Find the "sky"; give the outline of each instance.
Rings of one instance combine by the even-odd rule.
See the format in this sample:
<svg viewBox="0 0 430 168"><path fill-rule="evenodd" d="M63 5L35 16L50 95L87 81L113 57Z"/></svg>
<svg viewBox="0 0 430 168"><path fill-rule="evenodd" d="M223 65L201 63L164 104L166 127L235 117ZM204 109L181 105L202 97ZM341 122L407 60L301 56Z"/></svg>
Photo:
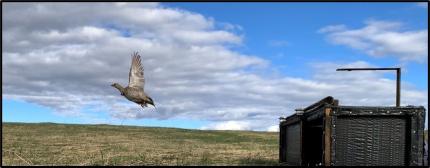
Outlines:
<svg viewBox="0 0 430 168"><path fill-rule="evenodd" d="M45 122L64 123L130 125L185 128L189 129L278 131L279 117L292 115L295 109L307 106L327 96L332 96L343 105L395 106L395 72L336 72L335 68L354 67L402 67L401 105L428 106L428 3L250 3L140 3L2 3L2 122ZM131 54L137 50L142 57L145 77L145 91L153 98L157 108L142 108L138 105L125 99L111 84L116 82L127 86Z"/></svg>

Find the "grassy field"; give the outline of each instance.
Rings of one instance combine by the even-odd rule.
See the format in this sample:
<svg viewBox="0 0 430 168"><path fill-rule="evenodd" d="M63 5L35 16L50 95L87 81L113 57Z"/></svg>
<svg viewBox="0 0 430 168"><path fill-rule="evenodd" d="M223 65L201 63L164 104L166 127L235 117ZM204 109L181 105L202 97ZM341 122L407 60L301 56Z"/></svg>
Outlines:
<svg viewBox="0 0 430 168"><path fill-rule="evenodd" d="M2 165L278 165L278 133L242 131L210 131L149 127L122 126L102 125L78 125L43 123L39 124L10 123L3 123L2 130Z"/></svg>

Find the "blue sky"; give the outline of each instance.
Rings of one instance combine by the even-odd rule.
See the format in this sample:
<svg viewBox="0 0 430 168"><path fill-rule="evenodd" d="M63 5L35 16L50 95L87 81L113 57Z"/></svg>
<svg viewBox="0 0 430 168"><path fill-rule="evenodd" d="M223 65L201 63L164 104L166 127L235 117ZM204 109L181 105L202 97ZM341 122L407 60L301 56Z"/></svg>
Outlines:
<svg viewBox="0 0 430 168"><path fill-rule="evenodd" d="M245 46L238 47L237 50L244 53L263 56L267 59L271 60L274 65L283 68L282 72L289 75L308 78L310 74L306 67L306 62L333 61L345 62L358 60L363 60L382 67L390 67L400 63L396 59L388 58L376 58L367 56L363 53L344 46L336 46L329 43L324 39L324 35L317 32L319 29L328 25L343 24L355 28L363 27L364 21L369 19L399 21L405 23L405 29L428 29L428 20L427 9L417 6L416 3L343 3L266 3L250 2L248 3L169 3L166 6L176 7L199 13L209 17L213 17L217 21L232 23L239 25L245 29L241 32L245 37ZM403 72L403 80L413 83L421 89L428 89L428 64L408 63L407 72ZM272 41L285 41L287 45L278 47L270 45ZM281 58L277 57L278 54L285 55ZM391 78L396 78L392 74ZM287 64L291 66L284 67Z"/></svg>
<svg viewBox="0 0 430 168"><path fill-rule="evenodd" d="M322 28L333 25L344 25L349 30L361 29L367 26L367 21L377 21L398 22L402 24L399 28L395 28L393 32L414 32L422 30L428 30L428 9L416 3L160 3L163 8L187 11L204 16L208 20L213 20L215 24L214 28L228 32L242 38L242 42L238 44L225 44L225 48L243 55L255 56L268 61L270 65L269 69L278 71L279 75L311 81L315 80L316 73L312 65L323 63L330 63L345 65L353 62L362 61L377 67L385 67L402 66L402 81L411 85L416 92L428 92L428 54L423 62L415 61L401 61L398 56L393 56L397 50L379 57L372 56L362 50L354 48L346 44L334 44L328 37L330 33L320 33ZM189 117L185 115L164 119L156 118L120 119L112 117L111 113L100 110L93 111L85 107L77 107L85 113L84 117L73 117L57 112L55 108L37 101L19 99L6 99L3 95L2 104L3 102L2 112L3 122L45 122L68 123L81 123L88 124L102 122L100 123L153 126L172 127L198 129L217 122L207 118ZM129 30L120 28L113 23L105 25L106 29L119 29L123 37L133 37ZM394 80L394 73L385 73L383 77ZM327 95L320 95L321 99Z"/></svg>
<svg viewBox="0 0 430 168"><path fill-rule="evenodd" d="M124 119L122 120L118 119L114 120L109 117L106 113L90 113L95 118L101 119L102 120L92 119L87 119L72 117L56 114L54 110L50 108L42 106L32 103L28 103L24 101L14 100L2 99L3 106L2 107L2 116L3 122L22 122L27 123L50 122L57 123L80 124L98 124L107 123L105 121L112 122L108 124L125 125L138 125L142 126L165 127L170 127L190 129L195 129L207 124L207 121L184 119L171 119L167 120L149 119L142 119L138 120L130 119ZM86 110L87 112L90 110Z"/></svg>

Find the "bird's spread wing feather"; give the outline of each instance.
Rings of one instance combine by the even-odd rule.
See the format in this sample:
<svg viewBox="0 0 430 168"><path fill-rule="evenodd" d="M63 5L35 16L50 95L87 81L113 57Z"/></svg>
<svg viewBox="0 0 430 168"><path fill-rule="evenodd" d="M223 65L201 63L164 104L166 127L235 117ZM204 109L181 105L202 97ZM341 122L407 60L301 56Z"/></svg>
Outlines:
<svg viewBox="0 0 430 168"><path fill-rule="evenodd" d="M133 54L132 61L129 74L129 87L144 87L145 82L143 70L144 70L142 65L141 62L140 55L137 54L137 52Z"/></svg>

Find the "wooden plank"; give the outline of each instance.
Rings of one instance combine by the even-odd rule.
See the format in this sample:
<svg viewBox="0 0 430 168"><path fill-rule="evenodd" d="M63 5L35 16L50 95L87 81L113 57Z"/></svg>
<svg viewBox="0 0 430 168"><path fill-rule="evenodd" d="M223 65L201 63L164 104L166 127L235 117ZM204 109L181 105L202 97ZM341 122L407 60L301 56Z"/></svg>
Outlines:
<svg viewBox="0 0 430 168"><path fill-rule="evenodd" d="M278 162L281 163L285 161L284 159L283 161L283 149L284 145L283 145L284 143L282 142L286 140L283 137L283 126L282 128L281 124L279 124L279 158Z"/></svg>
<svg viewBox="0 0 430 168"><path fill-rule="evenodd" d="M325 108L325 112L324 123L325 121L324 128L324 165L326 166L330 166L331 160L331 116L330 114L332 110L331 108Z"/></svg>

